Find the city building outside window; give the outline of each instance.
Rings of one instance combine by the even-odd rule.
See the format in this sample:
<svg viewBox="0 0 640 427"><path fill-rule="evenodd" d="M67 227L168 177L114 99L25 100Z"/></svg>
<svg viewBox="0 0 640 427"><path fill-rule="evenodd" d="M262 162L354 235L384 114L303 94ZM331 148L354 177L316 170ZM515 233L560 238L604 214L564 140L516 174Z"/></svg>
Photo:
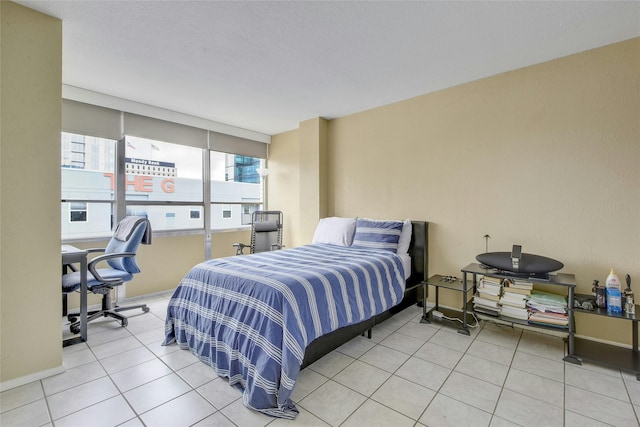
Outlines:
<svg viewBox="0 0 640 427"><path fill-rule="evenodd" d="M87 222L87 203L79 202L73 202L69 203L70 213L69 218L70 222Z"/></svg>
<svg viewBox="0 0 640 427"><path fill-rule="evenodd" d="M62 220L61 224L62 238L66 240L103 237L111 235L113 216L114 192L104 174L113 174L115 170L116 140L69 133L61 133L61 216Z"/></svg>
<svg viewBox="0 0 640 427"><path fill-rule="evenodd" d="M62 198L62 240L92 239L109 237L112 233L117 203L125 203L126 215L144 216L150 219L154 232L204 229L204 212L210 216L212 230L233 229L250 225L252 212L261 208L262 201L261 182L256 169L265 165L263 159L224 153L172 143L129 136L125 136L123 157L124 163L124 196L116 197L116 149L117 141L78 134L63 133L61 140ZM204 210L203 178L206 173L211 182L210 205ZM208 170L204 169L203 158L205 154L210 156Z"/></svg>
<svg viewBox="0 0 640 427"><path fill-rule="evenodd" d="M264 159L226 153L211 151L210 156L211 184L211 219L212 229L221 229L251 225L251 214L262 207L262 189L259 176L256 170L260 167L264 167Z"/></svg>
<svg viewBox="0 0 640 427"><path fill-rule="evenodd" d="M125 197L127 206L134 206L139 210L143 205L154 231L204 229L203 217L194 217L193 211L200 212L201 207L192 204L203 204L203 150L199 148L130 136L125 136L125 153L126 188Z"/></svg>

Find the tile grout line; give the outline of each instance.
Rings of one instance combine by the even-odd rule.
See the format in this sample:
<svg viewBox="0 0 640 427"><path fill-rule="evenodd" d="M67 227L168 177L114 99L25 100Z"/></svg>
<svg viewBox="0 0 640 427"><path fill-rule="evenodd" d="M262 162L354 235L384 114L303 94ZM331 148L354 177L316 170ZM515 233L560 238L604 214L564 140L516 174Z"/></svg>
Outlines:
<svg viewBox="0 0 640 427"><path fill-rule="evenodd" d="M353 358L353 360L343 368L316 388L308 393L301 401L325 384L329 381L333 381L362 396L366 399L354 409L339 425L343 425L350 417L368 401L370 400L390 410L414 421L414 425L418 423L418 420L414 420L406 415L399 412L393 408L386 405L371 398L388 380L394 376L397 371L404 363L393 372L385 371L385 370L360 359L363 356L369 351L379 345L388 349L390 348L381 343L396 332L410 338L415 338L398 331L409 323L413 323L417 316L413 316L405 321L400 326L396 328L389 334L383 338L378 342L374 342L374 345L369 349L356 358L344 353L340 352L338 348L334 349L344 355ZM342 372L357 361L390 374L390 375L376 390L371 393L371 396L367 396L354 389L333 379ZM303 409L322 421L330 425L328 421L301 405ZM324 377L323 374L312 369L310 364L311 370ZM419 349L408 355L412 357Z"/></svg>
<svg viewBox="0 0 640 427"><path fill-rule="evenodd" d="M495 405L491 415L490 421L490 425L495 417L502 419L504 419L495 414L498 407L500 400L505 389L506 382L508 378L512 368L513 362L516 356L518 347L522 338L522 331L520 331L517 342L512 355L510 363L508 366L508 371L500 391ZM506 420L515 424L519 424L514 421L510 420ZM515 328L512 324L511 329L515 331ZM563 420L563 426L564 424L564 418Z"/></svg>
<svg viewBox="0 0 640 427"><path fill-rule="evenodd" d="M433 397L422 412L418 418L418 422L425 415L429 408L433 403L436 398L441 392L442 388L456 368L472 344L476 339L485 325L483 324L479 331L475 334L471 340L471 343L467 347L460 358L456 363L449 371L448 375L446 377L442 382L436 391ZM480 409L459 400L451 398L465 405L471 406L476 409ZM427 340L425 344L431 341L431 339L437 334L435 334ZM450 347L441 346L451 350L458 351L456 350L448 348ZM450 398L447 394L443 394L441 395ZM434 343L430 343L434 345L439 345Z"/></svg>
<svg viewBox="0 0 640 427"><path fill-rule="evenodd" d="M153 360L159 359L164 365L168 367L171 373L175 374L190 387L187 392L173 398L168 401L149 410L150 411L192 391L196 391L196 393L208 402L217 411L213 413L216 413L220 412L223 417L233 423L233 421L225 415L221 410L228 407L239 399L236 399L228 404L223 408L219 409L209 402L204 395L201 394L198 390L185 380L178 374L178 370L175 370L170 366L162 359L160 355L150 350L150 349L138 336L138 334L143 334L149 331L139 331L137 334L127 329L128 334L134 338L137 342L141 344L142 348L145 348L153 353ZM428 402L424 410L422 411L417 420L414 420L410 417L407 417L414 421L414 425L421 425L419 421L420 419L425 413L433 402L433 399L439 394L443 386L458 366L463 358L467 355L470 347L475 342L482 342L488 344L493 344L493 343L485 341L479 337L480 333L487 324L483 324L483 326L478 333L472 336L471 342L464 351L462 356L455 365L454 367L449 370L449 373L434 395L430 402ZM103 359L97 358L92 347L88 345L84 348L79 348L78 351L82 351L88 349L98 363L101 368L105 371L106 375L118 391L119 395L123 397L135 415L134 417L124 423L131 421L135 418L142 423L142 421L140 417L133 408L128 400L124 397L124 393L117 385L113 379L112 375L122 371L123 369L118 370L112 374L108 372L103 364ZM508 369L506 376L502 384L498 398L491 415L491 420L498 416L495 413L501 398L505 389L505 385L510 373L515 369L513 364L518 353L518 349L523 341L524 337L523 331L521 331L517 344L513 352ZM441 327L430 337L416 350L411 353L405 353L410 357L402 363L399 367L392 372L390 377L381 384L371 395L372 396L381 388L384 383L394 376L398 376L395 373L403 366L413 357L417 357L415 355L421 347L430 342L433 337L441 330L445 333L454 333L453 331L445 330ZM568 367L567 362L563 362L562 370L563 374L563 404L562 406L563 414L562 418L565 423L567 419L567 412L574 412L570 411L566 408L567 400L567 392L569 384L567 384L567 371ZM405 321L399 326L393 329L392 333L381 339L381 341L373 343L374 347L379 345L385 348L391 348L386 345L381 343L394 332L409 338L416 338L403 332L399 331L401 328L415 321L418 316L414 315ZM623 374L620 372L625 389L628 400L629 398L628 402L605 395L602 395L621 402L630 404L637 423L639 417L636 408L633 404L631 393L630 385L627 384ZM56 420L53 420L51 409L48 399L50 397L45 394L44 384L43 380L38 380L40 389L42 393L46 406L46 410L51 423L54 425ZM372 400L388 409L397 413L401 414L401 413L393 408L388 406L369 397L362 395L367 399L357 407L353 410L341 424L346 422L348 419L354 415L356 411L360 409L368 400ZM344 367L337 373L333 377L328 379L335 381L333 378L334 377L342 372L347 368L353 364L356 359L363 363L368 364L367 362L360 360L360 359L366 352L358 357L353 359L349 364ZM106 399L88 406L72 413L60 418L61 419L72 414L88 408L101 403L116 396L111 397ZM537 353L524 351L526 352L520 352L537 357L545 357L543 356L538 356ZM536 400L540 402L540 400L511 390L510 391L520 394L526 398ZM76 368L89 363L93 363L95 361L91 361L75 366L69 369ZM116 338L114 339L98 345L106 344L112 342L116 341L120 338ZM576 389L584 390L589 392L590 390L585 389L575 386L571 386L578 388ZM425 387L420 384L410 380L406 380L423 387ZM592 417L580 414L581 415L587 418L597 420ZM317 389L316 387L315 389L310 391L305 397L307 396ZM268 425L274 422L277 420L269 420ZM140 364L136 364L125 368L126 369L134 366L138 366ZM347 386L347 388L357 393L360 393L356 391ZM566 353L566 343L565 345L563 353ZM431 343L440 347L443 347L439 344ZM214 379L209 381L205 384L209 383L211 381L216 381L215 377ZM22 404L15 409L24 406L26 404ZM159 317L153 313L154 317L159 319ZM120 354L131 350L126 350L121 353L115 353ZM196 357L196 362L192 363L200 363ZM600 393L590 392L595 394L600 395ZM487 360L484 356L480 358ZM316 417L316 415L307 410L309 412ZM319 416L318 419L324 420ZM437 366L443 366L436 363ZM550 380L558 381L554 379ZM57 393L65 391L63 390ZM444 347L445 348L449 349L448 347ZM341 351L335 349L339 352ZM340 353L347 355L345 353ZM425 359L417 358L423 360ZM55 392L52 396L56 394ZM467 405L469 405L465 403L461 402ZM107 357L114 356L112 355ZM202 421L201 420L195 423ZM401 415L407 416L403 414ZM63 358L64 360L64 353Z"/></svg>

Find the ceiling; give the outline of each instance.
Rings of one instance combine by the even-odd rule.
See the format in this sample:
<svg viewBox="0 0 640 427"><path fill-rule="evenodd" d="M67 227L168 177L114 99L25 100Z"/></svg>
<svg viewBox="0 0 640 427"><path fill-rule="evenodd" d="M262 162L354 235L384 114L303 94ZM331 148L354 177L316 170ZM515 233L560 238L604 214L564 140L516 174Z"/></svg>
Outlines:
<svg viewBox="0 0 640 427"><path fill-rule="evenodd" d="M604 45L640 36L640 2L532 1L409 2L323 1L250 2L190 1L16 1L23 5L63 20L63 84L69 85L270 135L297 128L300 121L316 117L335 118Z"/></svg>

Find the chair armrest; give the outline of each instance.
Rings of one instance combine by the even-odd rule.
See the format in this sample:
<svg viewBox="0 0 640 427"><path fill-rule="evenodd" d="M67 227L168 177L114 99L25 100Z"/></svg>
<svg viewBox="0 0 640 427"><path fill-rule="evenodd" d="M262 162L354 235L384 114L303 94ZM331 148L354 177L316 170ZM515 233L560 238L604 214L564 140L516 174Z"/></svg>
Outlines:
<svg viewBox="0 0 640 427"><path fill-rule="evenodd" d="M243 255L243 250L244 248L249 246L249 245L241 243L233 243L232 246L236 248L236 255Z"/></svg>
<svg viewBox="0 0 640 427"><path fill-rule="evenodd" d="M69 263L64 266L73 272L75 272L79 271L79 269L77 265L79 263L73 264ZM92 248L84 250L88 253L94 253L103 252L107 249L105 248Z"/></svg>
<svg viewBox="0 0 640 427"><path fill-rule="evenodd" d="M95 277L98 281L106 283L116 283L120 281L120 279L105 279L97 272L96 265L101 262L109 259L118 258L133 257L137 254L130 252L125 253L112 253L103 255L96 257L89 262L88 267L89 272Z"/></svg>
<svg viewBox="0 0 640 427"><path fill-rule="evenodd" d="M89 248L91 249L86 249L86 252L89 253L105 252L106 248Z"/></svg>

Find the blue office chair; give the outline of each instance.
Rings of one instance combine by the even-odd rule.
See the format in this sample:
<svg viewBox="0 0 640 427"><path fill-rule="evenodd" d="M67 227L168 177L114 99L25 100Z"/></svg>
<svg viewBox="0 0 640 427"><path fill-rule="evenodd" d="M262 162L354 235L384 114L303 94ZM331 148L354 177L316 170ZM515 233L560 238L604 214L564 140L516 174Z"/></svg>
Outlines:
<svg viewBox="0 0 640 427"><path fill-rule="evenodd" d="M140 271L135 259L136 252L140 243L151 244L151 228L149 220L143 217L129 216L119 222L109 243L106 248L87 249L88 253L104 252L104 255L97 256L88 262L87 283L87 288L91 293L103 295L100 310L88 312L87 322L102 317L111 317L120 321L123 327L128 325L127 317L118 312L131 309L140 308L146 313L150 310L145 304L123 307L112 307L111 294L112 289L129 281ZM62 289L63 293L79 291L81 283L79 270L62 275ZM81 330L78 319L79 313L74 313L67 316L72 323L70 329L72 333L77 333ZM107 263L107 268L98 268L98 263Z"/></svg>

